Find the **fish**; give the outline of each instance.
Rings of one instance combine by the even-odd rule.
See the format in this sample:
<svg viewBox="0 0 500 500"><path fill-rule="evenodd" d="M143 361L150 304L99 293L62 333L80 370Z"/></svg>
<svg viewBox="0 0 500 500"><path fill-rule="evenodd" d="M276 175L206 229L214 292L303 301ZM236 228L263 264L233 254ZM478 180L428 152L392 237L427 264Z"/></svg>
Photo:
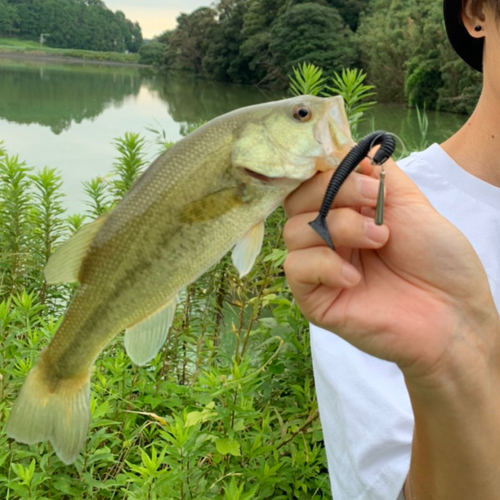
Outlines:
<svg viewBox="0 0 500 500"><path fill-rule="evenodd" d="M135 364L144 365L154 358L163 345L174 316L179 293L215 264L232 248L232 261L242 277L250 271L262 247L265 219L290 193L320 170L334 169L353 145L342 97L297 96L293 98L241 108L213 119L181 140L155 160L136 181L121 201L107 214L84 226L54 252L45 267L45 277L48 284L79 283L78 288L51 342L40 354L36 363L29 373L11 410L5 430L9 437L27 445L49 440L62 463L71 464L76 460L87 437L90 421L89 401L91 373L95 360L111 339L125 330L124 342L127 353Z"/></svg>

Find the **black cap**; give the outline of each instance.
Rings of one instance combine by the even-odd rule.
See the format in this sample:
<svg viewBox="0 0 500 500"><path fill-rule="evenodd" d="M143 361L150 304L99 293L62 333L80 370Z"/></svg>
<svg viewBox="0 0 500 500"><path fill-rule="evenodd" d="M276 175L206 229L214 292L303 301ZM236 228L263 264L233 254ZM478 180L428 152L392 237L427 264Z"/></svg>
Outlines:
<svg viewBox="0 0 500 500"><path fill-rule="evenodd" d="M484 38L475 38L470 36L463 23L461 15L462 4L462 0L444 0L444 16L446 28L449 40L452 46L459 56L473 68L482 73L483 48L484 46Z"/></svg>

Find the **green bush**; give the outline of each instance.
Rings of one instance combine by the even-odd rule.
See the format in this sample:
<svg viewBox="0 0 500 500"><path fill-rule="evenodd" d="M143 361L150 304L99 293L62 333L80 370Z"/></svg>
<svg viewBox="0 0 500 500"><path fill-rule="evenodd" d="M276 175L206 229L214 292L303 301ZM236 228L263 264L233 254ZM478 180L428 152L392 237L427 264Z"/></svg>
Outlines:
<svg viewBox="0 0 500 500"><path fill-rule="evenodd" d="M50 500L159 499L165 500L240 499L315 499L331 497L310 361L308 326L291 297L280 267L286 254L280 234L285 215L280 209L269 217L263 251L249 277L240 280L227 257L186 289L163 350L147 367L133 366L124 351L120 335L99 356L92 379L91 398L92 423L86 446L76 463L68 467L59 461L49 443L26 446L6 438L3 425L19 389L39 353L53 337L71 295L71 287L54 287L50 294L42 279L42 269L51 250L84 222L82 215L65 218L60 206L61 186L59 175L49 170L35 173L16 158L0 150L1 255L0 342L0 498ZM133 133L117 141L117 159L110 176L86 185L91 219L109 209L118 194L125 192L141 170L144 141Z"/></svg>
<svg viewBox="0 0 500 500"><path fill-rule="evenodd" d="M158 66L162 66L164 57L167 45L157 42L152 41L150 43L142 45L139 51L140 58L139 61L140 64L144 64Z"/></svg>

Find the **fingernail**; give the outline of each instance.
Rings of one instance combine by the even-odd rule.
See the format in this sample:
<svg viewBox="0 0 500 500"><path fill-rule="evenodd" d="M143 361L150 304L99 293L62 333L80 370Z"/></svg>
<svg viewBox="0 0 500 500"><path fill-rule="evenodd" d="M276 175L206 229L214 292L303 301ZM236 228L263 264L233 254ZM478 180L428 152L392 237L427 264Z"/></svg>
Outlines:
<svg viewBox="0 0 500 500"><path fill-rule="evenodd" d="M369 218L370 219L365 219L364 224L364 229L366 237L373 242L378 244L383 243L387 240L388 232L388 227L381 225L383 226L376 225L373 219Z"/></svg>
<svg viewBox="0 0 500 500"><path fill-rule="evenodd" d="M349 264L345 263L343 266L343 278L347 284L355 284L359 281L360 277L359 273L354 267Z"/></svg>
<svg viewBox="0 0 500 500"><path fill-rule="evenodd" d="M378 192L379 188L379 181L370 177L360 175L356 177L356 182L358 191L364 198L373 200L377 199Z"/></svg>

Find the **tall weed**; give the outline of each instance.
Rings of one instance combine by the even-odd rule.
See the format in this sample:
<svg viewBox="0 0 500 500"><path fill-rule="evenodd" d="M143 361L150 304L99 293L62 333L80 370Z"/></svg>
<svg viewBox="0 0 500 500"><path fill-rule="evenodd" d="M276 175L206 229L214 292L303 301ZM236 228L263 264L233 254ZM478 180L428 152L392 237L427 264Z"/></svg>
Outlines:
<svg viewBox="0 0 500 500"><path fill-rule="evenodd" d="M92 379L91 398L92 423L85 449L74 465L67 466L60 462L48 442L26 447L6 438L1 424L0 431L0 498L50 500L89 499L181 499L185 500L308 499L331 498L310 362L308 328L289 292L281 268L286 252L280 235L285 215L280 209L269 217L263 251L249 276L241 280L227 257L186 289L164 348L147 367L134 367L124 352L121 335L114 339L98 359ZM0 422L5 422L16 394L38 355L54 335L73 289L67 286L55 287L51 293L43 281L42 270L50 253L66 237L87 221L108 211L143 169L145 142L130 135L117 142L117 160L110 175L87 183L84 188L89 198L87 215L65 218L61 206L61 184L59 175L47 169L35 174L15 157L0 154L1 251L0 340Z"/></svg>

